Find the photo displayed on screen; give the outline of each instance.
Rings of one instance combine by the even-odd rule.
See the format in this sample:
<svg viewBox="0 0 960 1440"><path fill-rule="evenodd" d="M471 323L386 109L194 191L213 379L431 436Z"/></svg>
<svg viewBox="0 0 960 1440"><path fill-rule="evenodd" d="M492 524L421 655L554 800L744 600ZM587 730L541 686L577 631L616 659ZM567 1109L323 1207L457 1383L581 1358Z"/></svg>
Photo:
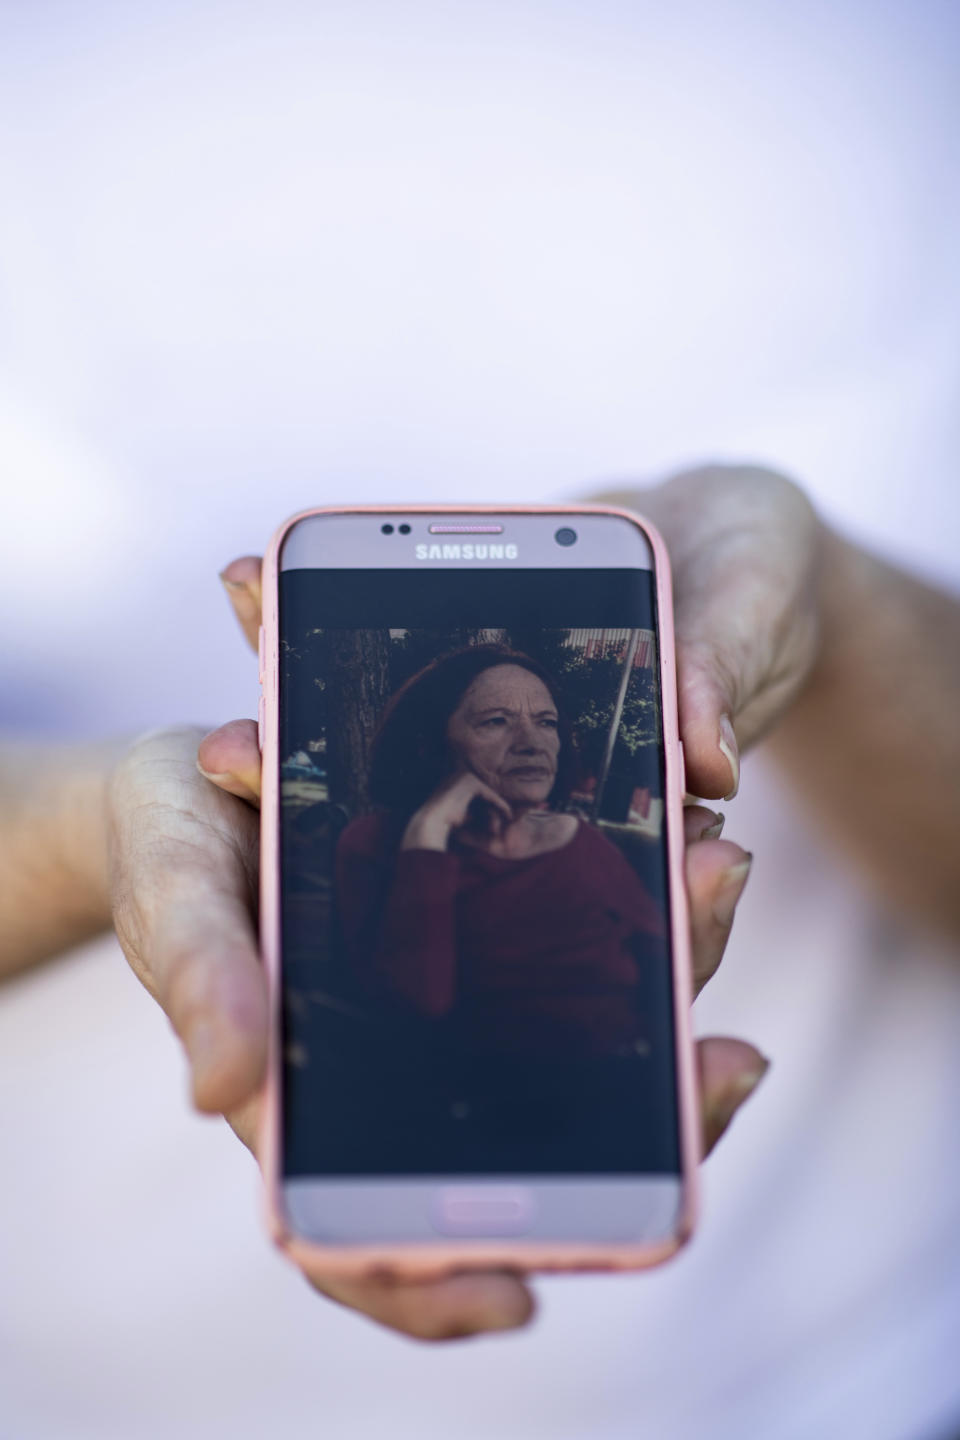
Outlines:
<svg viewBox="0 0 960 1440"><path fill-rule="evenodd" d="M285 1168L288 1175L455 1175L674 1172L678 1171L657 658L652 628L325 628L304 625L283 635L282 671L287 703L281 745Z"/></svg>

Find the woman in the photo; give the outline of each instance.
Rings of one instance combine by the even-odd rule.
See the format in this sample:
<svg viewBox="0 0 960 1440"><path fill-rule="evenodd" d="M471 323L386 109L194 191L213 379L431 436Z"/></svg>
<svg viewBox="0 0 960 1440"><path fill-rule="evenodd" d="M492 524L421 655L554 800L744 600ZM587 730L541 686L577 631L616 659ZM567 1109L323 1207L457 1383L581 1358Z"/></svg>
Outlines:
<svg viewBox="0 0 960 1440"><path fill-rule="evenodd" d="M465 1051L575 1056L621 1055L644 1053L639 986L662 969L665 927L662 901L651 896L621 852L596 826L565 810L577 776L571 729L552 678L533 658L499 646L475 646L438 658L410 679L390 701L375 739L369 787L375 810L353 820L340 837L337 855L337 890L342 934L349 964L365 988L434 1020L447 1020Z"/></svg>

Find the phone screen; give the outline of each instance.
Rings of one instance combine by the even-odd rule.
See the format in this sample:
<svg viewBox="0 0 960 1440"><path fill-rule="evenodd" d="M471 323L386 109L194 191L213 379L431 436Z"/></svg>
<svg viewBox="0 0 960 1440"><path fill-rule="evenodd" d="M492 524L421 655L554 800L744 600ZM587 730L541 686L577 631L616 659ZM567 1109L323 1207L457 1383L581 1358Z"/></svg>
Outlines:
<svg viewBox="0 0 960 1440"><path fill-rule="evenodd" d="M653 575L640 568L285 568L279 576L283 1167L284 1177L676 1175L680 1171L661 721Z"/></svg>

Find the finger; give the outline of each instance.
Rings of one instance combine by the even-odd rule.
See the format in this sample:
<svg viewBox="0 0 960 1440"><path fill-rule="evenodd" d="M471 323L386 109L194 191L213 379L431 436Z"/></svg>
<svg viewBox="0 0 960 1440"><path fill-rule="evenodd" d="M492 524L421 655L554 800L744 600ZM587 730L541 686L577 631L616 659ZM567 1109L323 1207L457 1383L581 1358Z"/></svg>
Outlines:
<svg viewBox="0 0 960 1440"><path fill-rule="evenodd" d="M678 696L688 780L694 793L731 798L738 792L741 749L759 739L798 690L814 659L817 621L811 592L817 519L803 492L785 476L751 466L712 466L674 476L659 492L675 567ZM705 531L697 532L696 515L709 517Z"/></svg>
<svg viewBox="0 0 960 1440"><path fill-rule="evenodd" d="M239 876L212 862L202 851L192 846L181 858L171 854L164 868L163 895L140 903L147 915L142 943L159 1001L184 1045L190 1065L194 1104L203 1111L217 1114L246 1102L261 1086L265 1072L268 1026L267 992L250 914L250 897Z"/></svg>
<svg viewBox="0 0 960 1440"><path fill-rule="evenodd" d="M815 654L815 615L810 593L817 518L801 490L784 476L757 467L715 465L674 475L664 484L647 491L626 490L590 497L650 512L669 545L673 575L679 712L689 790L700 796L734 798L740 782L740 750L762 735L800 687Z"/></svg>
<svg viewBox="0 0 960 1440"><path fill-rule="evenodd" d="M226 905L211 905L209 893L202 904L180 904L178 918L161 926L151 961L157 980L159 999L185 1047L190 1064L194 1104L202 1111L218 1114L248 1098L262 1082L265 1064L268 1019L265 988L250 927L241 923Z"/></svg>
<svg viewBox="0 0 960 1440"><path fill-rule="evenodd" d="M728 659L729 632L735 597L732 592L735 578L729 566L721 573L694 557L694 564L686 565L683 545L674 544L668 517L658 513L654 504L655 517L670 542L674 594L678 704L688 791L705 797L733 799L739 787L739 745L732 717L737 713L739 668ZM662 501L664 486L658 492L604 489L589 496L589 500L644 511L657 493Z"/></svg>
<svg viewBox="0 0 960 1440"><path fill-rule="evenodd" d="M334 1280L308 1265L305 1273L313 1285L328 1297L371 1318L381 1324L416 1338L435 1341L462 1338L487 1332L519 1328L528 1323L534 1311L533 1297L518 1275L490 1272L457 1276L434 1282L350 1281ZM769 1061L750 1043L732 1038L711 1037L697 1042L697 1056L701 1088L702 1154L709 1154L738 1111L760 1083L769 1068Z"/></svg>
<svg viewBox="0 0 960 1440"><path fill-rule="evenodd" d="M688 847L685 860L689 903L694 989L697 995L719 967L732 925L736 906L742 894L751 868L752 856L733 842L722 840L706 840Z"/></svg>
<svg viewBox="0 0 960 1440"><path fill-rule="evenodd" d="M252 804L259 805L261 789L261 759L256 721L245 719L237 719L217 728L204 737L198 748L197 767L204 776L219 788Z"/></svg>
<svg viewBox="0 0 960 1440"><path fill-rule="evenodd" d="M515 818L511 807L503 801L499 806L495 805L489 806L487 812L490 817L490 832L498 838L503 838Z"/></svg>
<svg viewBox="0 0 960 1440"><path fill-rule="evenodd" d="M478 794L473 797L467 810L466 820L478 832L490 838L501 838L508 824L500 809L489 801L488 796Z"/></svg>
<svg viewBox="0 0 960 1440"><path fill-rule="evenodd" d="M715 812L703 806L687 804L684 808L684 824L685 844L690 845L699 841L719 838L726 818L722 812Z"/></svg>
<svg viewBox="0 0 960 1440"><path fill-rule="evenodd" d="M738 794L740 779L740 744L733 718L734 704L727 687L719 682L717 672L718 658L715 653L707 654L709 647L689 644L677 648L677 675L680 727L683 737L688 787L692 787L692 793L731 801Z"/></svg>
<svg viewBox="0 0 960 1440"><path fill-rule="evenodd" d="M261 1089L248 1100L225 1111L225 1118L238 1138L257 1160L260 1160L259 1142L263 1131L263 1116L266 1099L265 1091Z"/></svg>
<svg viewBox="0 0 960 1440"><path fill-rule="evenodd" d="M744 1041L725 1037L712 1037L698 1041L697 1055L701 1086L701 1107L703 1154L708 1155L729 1125L733 1117L757 1087L770 1067L770 1061L755 1047Z"/></svg>
<svg viewBox="0 0 960 1440"><path fill-rule="evenodd" d="M534 1298L519 1276L498 1271L446 1277L433 1282L399 1282L385 1279L341 1280L325 1275L321 1262L306 1265L303 1273L314 1287L329 1298L384 1325L414 1338L429 1340L457 1339L492 1331L513 1329L525 1325L534 1313ZM242 1142L255 1154L262 1124L263 1093L227 1114L228 1121Z"/></svg>
<svg viewBox="0 0 960 1440"><path fill-rule="evenodd" d="M512 808L505 798L484 782L478 782L478 793L500 811L506 820L512 822L514 817Z"/></svg>
<svg viewBox="0 0 960 1440"><path fill-rule="evenodd" d="M739 786L739 749L732 719L736 712L737 669L727 661L727 640L731 613L731 596L717 594L718 583L732 588L735 579L728 565L718 576L718 569L693 553L694 565L686 564L685 546L675 542L669 513L663 514L666 486L654 491L606 488L587 497L592 501L638 510L653 509L654 518L668 540L673 573L678 701L688 789L692 794L733 799ZM674 489L674 508L679 508Z"/></svg>
<svg viewBox="0 0 960 1440"><path fill-rule="evenodd" d="M506 1272L482 1272L449 1276L437 1281L403 1282L388 1280L335 1280L309 1269L305 1273L312 1284L330 1298L371 1318L381 1324L417 1339L436 1341L458 1339L489 1332L516 1329L528 1323L535 1310L534 1298L519 1276Z"/></svg>
<svg viewBox="0 0 960 1440"><path fill-rule="evenodd" d="M245 556L231 561L219 575L227 593L237 619L251 647L256 650L258 646L258 631L262 621L261 558L256 556Z"/></svg>
<svg viewBox="0 0 960 1440"><path fill-rule="evenodd" d="M263 1080L268 1027L266 991L252 921L257 865L257 824L250 809L203 782L195 771L197 732L188 729L152 732L134 744L112 776L109 789L109 842L113 919L119 940L135 972L167 1013L187 1049L196 1103L203 1110L220 1111L249 1099Z"/></svg>

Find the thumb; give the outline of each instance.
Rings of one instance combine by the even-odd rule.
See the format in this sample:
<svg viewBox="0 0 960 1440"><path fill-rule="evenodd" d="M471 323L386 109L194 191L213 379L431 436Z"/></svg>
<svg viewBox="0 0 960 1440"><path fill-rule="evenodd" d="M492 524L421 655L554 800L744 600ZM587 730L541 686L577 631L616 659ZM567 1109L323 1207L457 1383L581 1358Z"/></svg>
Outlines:
<svg viewBox="0 0 960 1440"><path fill-rule="evenodd" d="M247 899L229 879L193 874L169 875L163 904L144 936L143 949L154 979L158 999L184 1045L189 1060L194 1103L201 1110L219 1114L248 1100L262 1083L266 1064L268 1010L265 980L259 958Z"/></svg>
<svg viewBox="0 0 960 1440"><path fill-rule="evenodd" d="M729 687L718 673L714 655L706 658L698 648L676 647L676 697L679 709L679 728L684 739L684 754L688 792L705 798L731 800L740 788L740 750L733 720L734 706Z"/></svg>
<svg viewBox="0 0 960 1440"><path fill-rule="evenodd" d="M690 793L707 798L721 798L730 802L737 794L740 777L740 750L734 722L735 700L729 678L723 674L716 651L704 646L677 643L677 682L680 732L683 738L687 788Z"/></svg>
<svg viewBox="0 0 960 1440"><path fill-rule="evenodd" d="M194 1097L199 1109L219 1112L248 1100L261 1083L265 1066L268 1026L267 992L256 943L253 918L257 870L256 819L247 806L212 789L196 773L197 730L190 727L150 733L133 744L111 775L107 809L113 919L122 948L136 974L166 1012L186 1048L191 1065Z"/></svg>

